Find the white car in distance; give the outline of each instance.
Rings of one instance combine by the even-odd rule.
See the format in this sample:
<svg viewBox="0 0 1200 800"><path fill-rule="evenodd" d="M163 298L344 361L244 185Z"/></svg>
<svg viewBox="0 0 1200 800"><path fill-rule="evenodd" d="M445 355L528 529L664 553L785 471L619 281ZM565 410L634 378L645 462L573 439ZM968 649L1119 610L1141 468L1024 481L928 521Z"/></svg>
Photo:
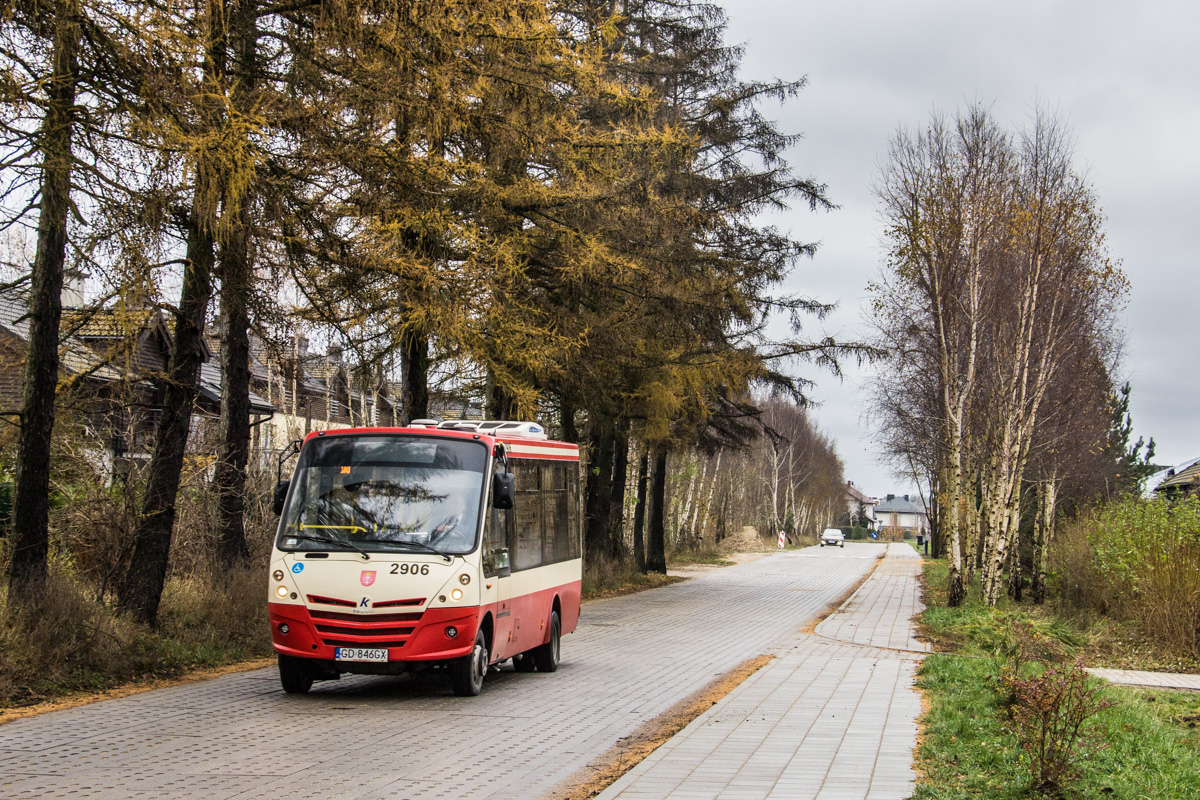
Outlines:
<svg viewBox="0 0 1200 800"><path fill-rule="evenodd" d="M821 548L827 545L834 546L844 547L844 534L840 529L834 528L826 528L821 536L820 544Z"/></svg>

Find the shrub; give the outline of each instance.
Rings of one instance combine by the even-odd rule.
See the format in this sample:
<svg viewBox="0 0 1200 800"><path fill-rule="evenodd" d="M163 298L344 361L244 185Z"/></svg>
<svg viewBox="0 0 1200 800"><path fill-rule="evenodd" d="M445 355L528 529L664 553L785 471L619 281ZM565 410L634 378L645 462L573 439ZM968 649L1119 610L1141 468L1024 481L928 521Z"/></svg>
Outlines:
<svg viewBox="0 0 1200 800"><path fill-rule="evenodd" d="M1165 650L1200 658L1200 500L1192 496L1177 503L1128 497L1096 508L1064 528L1063 534L1055 543L1052 565L1060 601L1071 611L1102 614L1136 621L1148 637L1154 640Z"/></svg>
<svg viewBox="0 0 1200 800"><path fill-rule="evenodd" d="M1014 701L1012 711L1015 734L1029 758L1033 789L1046 794L1059 795L1063 786L1078 774L1077 760L1083 756L1085 750L1099 746L1100 740L1089 736L1089 720L1114 703L1102 695L1099 685L1088 686L1088 677L1081 660L1071 666L1053 665L1032 678L1012 678Z"/></svg>

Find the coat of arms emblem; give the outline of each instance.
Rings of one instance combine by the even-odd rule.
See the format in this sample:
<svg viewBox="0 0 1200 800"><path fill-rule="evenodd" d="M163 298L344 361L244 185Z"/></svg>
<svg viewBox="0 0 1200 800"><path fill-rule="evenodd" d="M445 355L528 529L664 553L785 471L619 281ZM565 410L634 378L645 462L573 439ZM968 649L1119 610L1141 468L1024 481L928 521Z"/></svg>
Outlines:
<svg viewBox="0 0 1200 800"><path fill-rule="evenodd" d="M374 583L377 572L373 570L369 571L365 570L361 572L360 583L364 586L370 586Z"/></svg>

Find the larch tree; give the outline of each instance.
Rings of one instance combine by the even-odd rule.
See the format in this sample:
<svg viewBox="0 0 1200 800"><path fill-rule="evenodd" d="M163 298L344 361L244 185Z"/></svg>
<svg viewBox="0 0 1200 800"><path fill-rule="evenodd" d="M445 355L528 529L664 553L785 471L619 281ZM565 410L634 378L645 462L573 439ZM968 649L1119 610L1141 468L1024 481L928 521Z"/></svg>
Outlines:
<svg viewBox="0 0 1200 800"><path fill-rule="evenodd" d="M36 600L48 572L51 435L54 429L64 273L70 268L79 278L91 264L89 252L101 218L135 198L142 173L122 162L140 147L124 138L130 112L156 68L150 55L159 42L138 26L136 8L93 0L36 0L6 3L0 13L0 163L6 183L2 209L4 229L31 228L37 232L28 274L16 283L27 284L28 354L25 358L12 526L15 532L9 564L10 597L19 602Z"/></svg>

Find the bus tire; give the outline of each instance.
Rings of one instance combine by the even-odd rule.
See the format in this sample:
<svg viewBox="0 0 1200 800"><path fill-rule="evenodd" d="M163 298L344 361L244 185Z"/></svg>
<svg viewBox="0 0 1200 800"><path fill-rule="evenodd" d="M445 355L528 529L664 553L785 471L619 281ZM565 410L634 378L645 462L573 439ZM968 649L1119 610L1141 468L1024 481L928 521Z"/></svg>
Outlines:
<svg viewBox="0 0 1200 800"><path fill-rule="evenodd" d="M310 666L305 659L279 654L278 661L281 684L285 692L289 694L305 694L309 692L314 681L314 673Z"/></svg>
<svg viewBox="0 0 1200 800"><path fill-rule="evenodd" d="M538 671L548 673L555 672L559 666L560 654L560 645L561 627L559 614L557 610L551 613L550 624L550 633L549 640L544 644L532 650L533 659Z"/></svg>
<svg viewBox="0 0 1200 800"><path fill-rule="evenodd" d="M480 694L488 668L488 653L486 639L481 629L477 631L472 653L451 663L449 668L452 687L455 695L462 697L472 697Z"/></svg>
<svg viewBox="0 0 1200 800"><path fill-rule="evenodd" d="M535 671L536 665L532 650L514 656L512 661L515 672L530 673Z"/></svg>

